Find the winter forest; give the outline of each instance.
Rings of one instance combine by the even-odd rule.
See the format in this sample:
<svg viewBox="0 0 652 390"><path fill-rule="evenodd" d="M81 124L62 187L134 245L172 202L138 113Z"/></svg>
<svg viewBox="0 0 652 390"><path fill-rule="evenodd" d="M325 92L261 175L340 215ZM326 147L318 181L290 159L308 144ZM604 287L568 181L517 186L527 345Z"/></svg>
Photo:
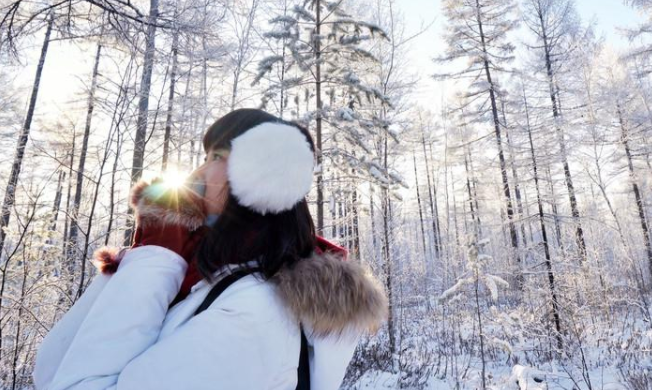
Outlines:
<svg viewBox="0 0 652 390"><path fill-rule="evenodd" d="M89 260L102 245L128 245L134 212L128 206L129 189L137 179L190 171L203 162L202 134L217 118L238 107L260 108L307 126L316 141L319 163L309 201L318 233L348 248L351 259L367 265L383 282L391 302L386 326L361 341L342 386L346 389L652 389L652 67L652 0L594 0L596 6L634 15L636 23L626 21L606 35L600 20L569 0L0 0L0 191L4 191L0 219L0 388L31 389L34 355L44 335L79 297L97 272Z"/></svg>

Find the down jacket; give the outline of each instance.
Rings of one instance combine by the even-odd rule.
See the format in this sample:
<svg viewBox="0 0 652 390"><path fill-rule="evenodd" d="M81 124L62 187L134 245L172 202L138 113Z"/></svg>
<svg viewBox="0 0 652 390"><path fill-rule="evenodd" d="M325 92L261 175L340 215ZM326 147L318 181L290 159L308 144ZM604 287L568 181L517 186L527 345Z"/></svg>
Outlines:
<svg viewBox="0 0 652 390"><path fill-rule="evenodd" d="M204 279L192 287L190 295L168 310L169 305L177 294L187 269L187 263L176 253L160 246L144 246L127 251L115 275L98 274L83 295L45 337L38 351L33 378L37 389L59 390L150 389L198 390L205 389L243 390L264 389L295 390L300 347L300 323L304 327L309 343L311 390L333 390L339 387L360 336L364 331L376 329L387 315L387 302L382 287L364 268L351 261L345 262L326 252L304 259L291 269L283 269L267 282L256 275L246 276L229 287L208 309L197 315L192 316L213 286ZM216 274L218 280L236 268L224 268Z"/></svg>

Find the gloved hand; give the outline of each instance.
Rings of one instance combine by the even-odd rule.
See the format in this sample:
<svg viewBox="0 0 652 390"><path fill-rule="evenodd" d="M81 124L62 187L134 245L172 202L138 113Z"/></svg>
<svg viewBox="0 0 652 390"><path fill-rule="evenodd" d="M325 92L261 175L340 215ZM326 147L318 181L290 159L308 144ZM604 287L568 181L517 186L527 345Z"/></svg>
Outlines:
<svg viewBox="0 0 652 390"><path fill-rule="evenodd" d="M136 217L134 233L131 248L147 245L157 245L172 250L190 262L193 256L196 245L204 236L207 229L204 225L206 218L206 212L202 197L186 187L169 187L163 181L156 179L151 183L142 180L131 189L131 204L134 208ZM110 274L115 272L124 253L118 249L105 247L95 252L93 263L102 273Z"/></svg>
<svg viewBox="0 0 652 390"><path fill-rule="evenodd" d="M170 249L185 258L191 257L198 235L193 233L197 232L199 228L203 226L206 218L206 212L202 198L184 186L176 187L170 187L160 180L154 180L151 184L142 181L133 187L131 197L131 203L136 212L136 222L135 231L132 243L132 248L147 245L157 245Z"/></svg>

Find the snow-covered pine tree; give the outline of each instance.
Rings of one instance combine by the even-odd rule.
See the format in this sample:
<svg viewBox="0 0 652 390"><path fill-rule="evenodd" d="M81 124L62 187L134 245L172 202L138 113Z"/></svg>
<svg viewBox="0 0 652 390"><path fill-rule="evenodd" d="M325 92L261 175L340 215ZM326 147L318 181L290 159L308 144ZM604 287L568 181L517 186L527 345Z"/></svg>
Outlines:
<svg viewBox="0 0 652 390"><path fill-rule="evenodd" d="M574 220L576 241L580 263L584 263L587 259L587 253L583 227L581 222L577 195L568 157L569 153L564 128L564 119L560 99L560 84L569 85L568 78L564 76L572 66L572 58L577 48L582 41L580 21L575 10L573 0L529 0L524 3L525 15L524 22L535 35L536 43L530 46L537 54L537 73L545 75L543 82L549 96L552 115L550 126L554 128L559 148L559 155L563 168L566 187L572 216Z"/></svg>
<svg viewBox="0 0 652 390"><path fill-rule="evenodd" d="M388 186L401 180L398 176L390 173L377 161L367 157L372 155L372 147L367 140L389 130L389 123L379 116L360 109L370 105L391 106L389 99L377 88L368 85L357 69L363 70L368 65L377 61L373 54L363 47L364 43L375 38L387 39L387 34L379 27L371 23L357 19L346 11L343 1L302 0L294 3L284 2L284 13L270 20L273 29L264 36L280 43L279 51L261 60L254 84L265 78L269 84L262 99L263 107L269 109L273 100L279 113L287 114L289 97L294 95L295 109L290 113L293 118L308 126L315 136L319 169L317 177L317 231L323 232L324 223L324 164L349 174L346 170L353 168L380 184ZM349 146L346 151L330 141L327 148L323 140L341 139L340 144ZM306 108L302 115L300 108L304 103Z"/></svg>
<svg viewBox="0 0 652 390"><path fill-rule="evenodd" d="M510 241L513 252L512 257L518 282L522 287L522 276L518 237L514 221L515 212L510 192L507 169L507 160L504 153L503 134L499 112L499 97L501 91L497 76L513 58L514 47L507 39L507 34L517 25L514 17L515 3L510 0L444 0L442 9L448 20L448 32L445 37L448 46L445 54L436 60L440 63L448 63L466 60L466 66L449 72L439 72L434 77L443 79L456 78L465 78L473 80L467 90L466 97L469 103L468 107L464 107L468 120L476 122L491 121L497 146L500 172L502 181L502 189L507 215Z"/></svg>
<svg viewBox="0 0 652 390"><path fill-rule="evenodd" d="M628 31L628 36L632 42L633 41L639 38L649 37L652 32L652 0L625 0L624 2L647 16L645 21L635 28ZM629 54L630 57L643 57L646 61L646 73L652 72L649 62L652 51L652 44L648 43L638 43L635 47Z"/></svg>

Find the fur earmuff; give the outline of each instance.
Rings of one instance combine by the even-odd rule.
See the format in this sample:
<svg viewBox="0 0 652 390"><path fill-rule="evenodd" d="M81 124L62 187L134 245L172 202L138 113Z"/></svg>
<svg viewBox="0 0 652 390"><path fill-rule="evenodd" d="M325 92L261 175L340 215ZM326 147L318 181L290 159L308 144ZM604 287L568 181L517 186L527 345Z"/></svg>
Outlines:
<svg viewBox="0 0 652 390"><path fill-rule="evenodd" d="M277 213L288 210L308 194L311 188L314 168L314 155L306 138L297 127L283 123L265 122L248 130L231 141L231 149L228 161L227 175L232 194L236 197L241 205L248 207L264 215L268 213Z"/></svg>

